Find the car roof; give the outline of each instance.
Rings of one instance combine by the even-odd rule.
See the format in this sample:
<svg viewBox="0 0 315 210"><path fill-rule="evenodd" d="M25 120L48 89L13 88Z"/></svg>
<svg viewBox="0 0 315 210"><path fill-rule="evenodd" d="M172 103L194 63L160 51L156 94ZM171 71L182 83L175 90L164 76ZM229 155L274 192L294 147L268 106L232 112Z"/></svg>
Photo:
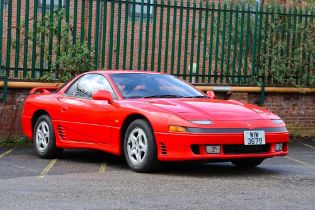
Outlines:
<svg viewBox="0 0 315 210"><path fill-rule="evenodd" d="M90 71L87 73L93 73L110 74L122 74L126 73L131 74L129 73L134 74L144 73L147 74L162 74L164 73L154 72L149 71L137 70L97 70L95 71Z"/></svg>

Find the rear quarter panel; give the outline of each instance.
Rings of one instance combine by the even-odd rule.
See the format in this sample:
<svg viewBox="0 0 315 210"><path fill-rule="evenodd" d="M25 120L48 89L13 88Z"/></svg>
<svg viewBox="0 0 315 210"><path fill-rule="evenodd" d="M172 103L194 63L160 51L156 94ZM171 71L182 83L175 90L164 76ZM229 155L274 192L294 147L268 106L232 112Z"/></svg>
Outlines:
<svg viewBox="0 0 315 210"><path fill-rule="evenodd" d="M58 113L59 109L57 104L58 102L56 99L56 94L53 94L50 93L46 94L33 94L28 96L25 101L21 118L22 126L24 134L29 138L32 139L32 133L33 129L32 122L32 118L36 112L42 110L48 113L51 118L54 119L58 118Z"/></svg>

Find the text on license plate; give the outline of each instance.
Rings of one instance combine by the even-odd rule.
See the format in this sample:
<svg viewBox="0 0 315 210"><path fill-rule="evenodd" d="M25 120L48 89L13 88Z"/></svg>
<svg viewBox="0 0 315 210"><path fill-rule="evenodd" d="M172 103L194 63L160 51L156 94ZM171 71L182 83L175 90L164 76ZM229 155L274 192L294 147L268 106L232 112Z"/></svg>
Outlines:
<svg viewBox="0 0 315 210"><path fill-rule="evenodd" d="M264 145L265 143L265 131L244 131L244 144L247 145Z"/></svg>

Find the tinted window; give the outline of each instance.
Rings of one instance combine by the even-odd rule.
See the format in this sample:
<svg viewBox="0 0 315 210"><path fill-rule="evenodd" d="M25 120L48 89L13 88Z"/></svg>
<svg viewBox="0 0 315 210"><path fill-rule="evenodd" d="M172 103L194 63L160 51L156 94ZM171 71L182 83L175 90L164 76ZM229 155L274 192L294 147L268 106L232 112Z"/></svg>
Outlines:
<svg viewBox="0 0 315 210"><path fill-rule="evenodd" d="M124 98L178 98L186 97L189 98L202 98L206 96L201 93L197 90L186 83L178 79L173 76L165 74L126 73L121 73L117 74L112 74L110 75L118 87L120 91Z"/></svg>
<svg viewBox="0 0 315 210"><path fill-rule="evenodd" d="M104 76L97 74L88 74L83 76L73 83L66 92L66 95L78 97L89 98L92 96L93 92L100 90L105 90L109 91L112 95L113 98L117 98L112 88L107 80Z"/></svg>

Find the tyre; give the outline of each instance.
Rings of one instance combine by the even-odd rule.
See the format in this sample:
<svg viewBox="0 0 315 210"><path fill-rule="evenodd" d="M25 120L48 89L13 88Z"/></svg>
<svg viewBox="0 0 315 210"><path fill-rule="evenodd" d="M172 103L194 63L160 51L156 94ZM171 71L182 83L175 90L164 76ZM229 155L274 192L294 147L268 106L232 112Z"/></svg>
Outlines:
<svg viewBox="0 0 315 210"><path fill-rule="evenodd" d="M42 158L51 158L55 157L60 154L61 154L62 150L62 149L56 147L56 144L55 135L50 117L46 115L43 115L38 118L34 127L33 136L33 140L35 149L38 156Z"/></svg>
<svg viewBox="0 0 315 210"><path fill-rule="evenodd" d="M248 168L252 168L257 166L262 163L264 159L239 159L231 161L233 165L235 165L237 167Z"/></svg>
<svg viewBox="0 0 315 210"><path fill-rule="evenodd" d="M132 122L127 129L124 139L124 153L128 166L133 170L137 172L150 172L157 169L158 164L156 144L153 132L151 127L146 120L139 119Z"/></svg>

